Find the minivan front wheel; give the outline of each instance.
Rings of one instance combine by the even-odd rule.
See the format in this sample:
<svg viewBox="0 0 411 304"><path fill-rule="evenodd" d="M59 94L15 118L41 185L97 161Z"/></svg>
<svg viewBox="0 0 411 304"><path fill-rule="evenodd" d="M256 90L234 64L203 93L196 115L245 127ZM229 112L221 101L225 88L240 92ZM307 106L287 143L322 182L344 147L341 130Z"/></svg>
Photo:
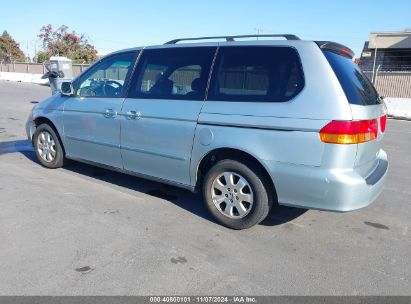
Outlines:
<svg viewBox="0 0 411 304"><path fill-rule="evenodd" d="M62 167L64 163L64 152L60 141L55 131L47 124L42 124L37 127L33 137L33 141L35 153L38 159L43 166L49 168L53 169Z"/></svg>
<svg viewBox="0 0 411 304"><path fill-rule="evenodd" d="M235 229L246 229L262 221L267 215L272 204L269 184L260 168L251 164L246 164L235 160L225 159L216 163L206 174L203 185L203 194L208 208L217 221L228 227Z"/></svg>

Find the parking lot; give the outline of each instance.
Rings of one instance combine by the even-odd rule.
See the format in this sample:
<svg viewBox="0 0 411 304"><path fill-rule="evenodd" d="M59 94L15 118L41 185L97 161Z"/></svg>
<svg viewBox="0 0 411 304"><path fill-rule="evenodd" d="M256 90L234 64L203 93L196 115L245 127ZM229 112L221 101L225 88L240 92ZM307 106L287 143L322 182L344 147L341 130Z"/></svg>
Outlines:
<svg viewBox="0 0 411 304"><path fill-rule="evenodd" d="M366 208L351 213L334 213L283 207L278 208L261 224L248 230L236 231L222 227L213 221L202 202L201 196L181 189L73 162L63 169L51 170L41 167L27 142L24 129L25 121L32 106L51 93L48 87L22 83L0 82L0 274L0 295L153 295L157 294L204 295L411 295L411 239L409 229L411 214L411 122L389 120L384 145L389 157L390 167L384 192L375 203Z"/></svg>

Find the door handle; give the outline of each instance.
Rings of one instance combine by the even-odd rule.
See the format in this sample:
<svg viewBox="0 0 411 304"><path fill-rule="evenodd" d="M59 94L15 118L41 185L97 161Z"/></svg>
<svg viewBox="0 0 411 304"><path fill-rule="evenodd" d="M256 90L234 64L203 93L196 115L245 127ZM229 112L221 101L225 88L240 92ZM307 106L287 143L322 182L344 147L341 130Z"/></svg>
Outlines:
<svg viewBox="0 0 411 304"><path fill-rule="evenodd" d="M116 112L112 109L106 109L104 113L104 117L107 118L111 118L115 116L116 114Z"/></svg>
<svg viewBox="0 0 411 304"><path fill-rule="evenodd" d="M140 119L141 117L141 113L134 110L131 110L126 113L127 117L127 119L131 120L134 119Z"/></svg>

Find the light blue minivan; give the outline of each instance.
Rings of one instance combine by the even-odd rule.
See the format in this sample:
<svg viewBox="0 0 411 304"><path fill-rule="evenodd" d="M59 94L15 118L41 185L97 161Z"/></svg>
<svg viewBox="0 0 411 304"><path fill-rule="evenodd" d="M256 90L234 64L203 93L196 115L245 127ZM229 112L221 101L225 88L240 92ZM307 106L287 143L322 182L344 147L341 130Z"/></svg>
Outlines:
<svg viewBox="0 0 411 304"><path fill-rule="evenodd" d="M220 223L235 229L248 228L262 221L276 204L332 211L349 211L363 207L374 201L381 192L388 167L387 157L381 146L386 124L386 109L373 86L352 60L353 54L351 50L337 43L322 41L304 41L293 35L262 35L273 38L264 40L241 40L251 36L208 37L173 40L163 45L122 50L109 55L95 63L72 82L62 84L61 92L34 106L27 123L27 134L42 165L48 168L60 168L67 158L171 184L194 191L202 190L208 209ZM226 41L213 42L220 38ZM213 37L212 42L204 42Z"/></svg>

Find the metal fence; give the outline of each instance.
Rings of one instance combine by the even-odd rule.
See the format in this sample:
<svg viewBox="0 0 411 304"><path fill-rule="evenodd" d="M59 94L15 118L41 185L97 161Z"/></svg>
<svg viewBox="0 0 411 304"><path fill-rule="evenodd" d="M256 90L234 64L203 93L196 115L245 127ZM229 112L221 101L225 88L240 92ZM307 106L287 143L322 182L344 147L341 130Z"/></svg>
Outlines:
<svg viewBox="0 0 411 304"><path fill-rule="evenodd" d="M33 63L19 62L14 62L8 63L0 62L0 72L9 72L24 73L43 74L48 71L45 67L45 64L41 63ZM88 64L74 64L72 65L73 71L73 76L77 76L79 74L89 66Z"/></svg>
<svg viewBox="0 0 411 304"><path fill-rule="evenodd" d="M406 98L411 98L411 71L378 71L375 75L375 79L374 84L376 88L380 95L385 97ZM363 71L370 80L372 79L372 71Z"/></svg>
<svg viewBox="0 0 411 304"><path fill-rule="evenodd" d="M411 70L402 71L395 68L389 68L391 69L377 70L375 74L375 86L380 95L386 97L407 98L411 98ZM43 74L47 71L44 64L38 63L13 62L9 63L0 62L0 72L11 72L26 73ZM73 76L76 76L86 69L90 65L86 64L73 64ZM373 72L371 71L363 71L371 81Z"/></svg>

